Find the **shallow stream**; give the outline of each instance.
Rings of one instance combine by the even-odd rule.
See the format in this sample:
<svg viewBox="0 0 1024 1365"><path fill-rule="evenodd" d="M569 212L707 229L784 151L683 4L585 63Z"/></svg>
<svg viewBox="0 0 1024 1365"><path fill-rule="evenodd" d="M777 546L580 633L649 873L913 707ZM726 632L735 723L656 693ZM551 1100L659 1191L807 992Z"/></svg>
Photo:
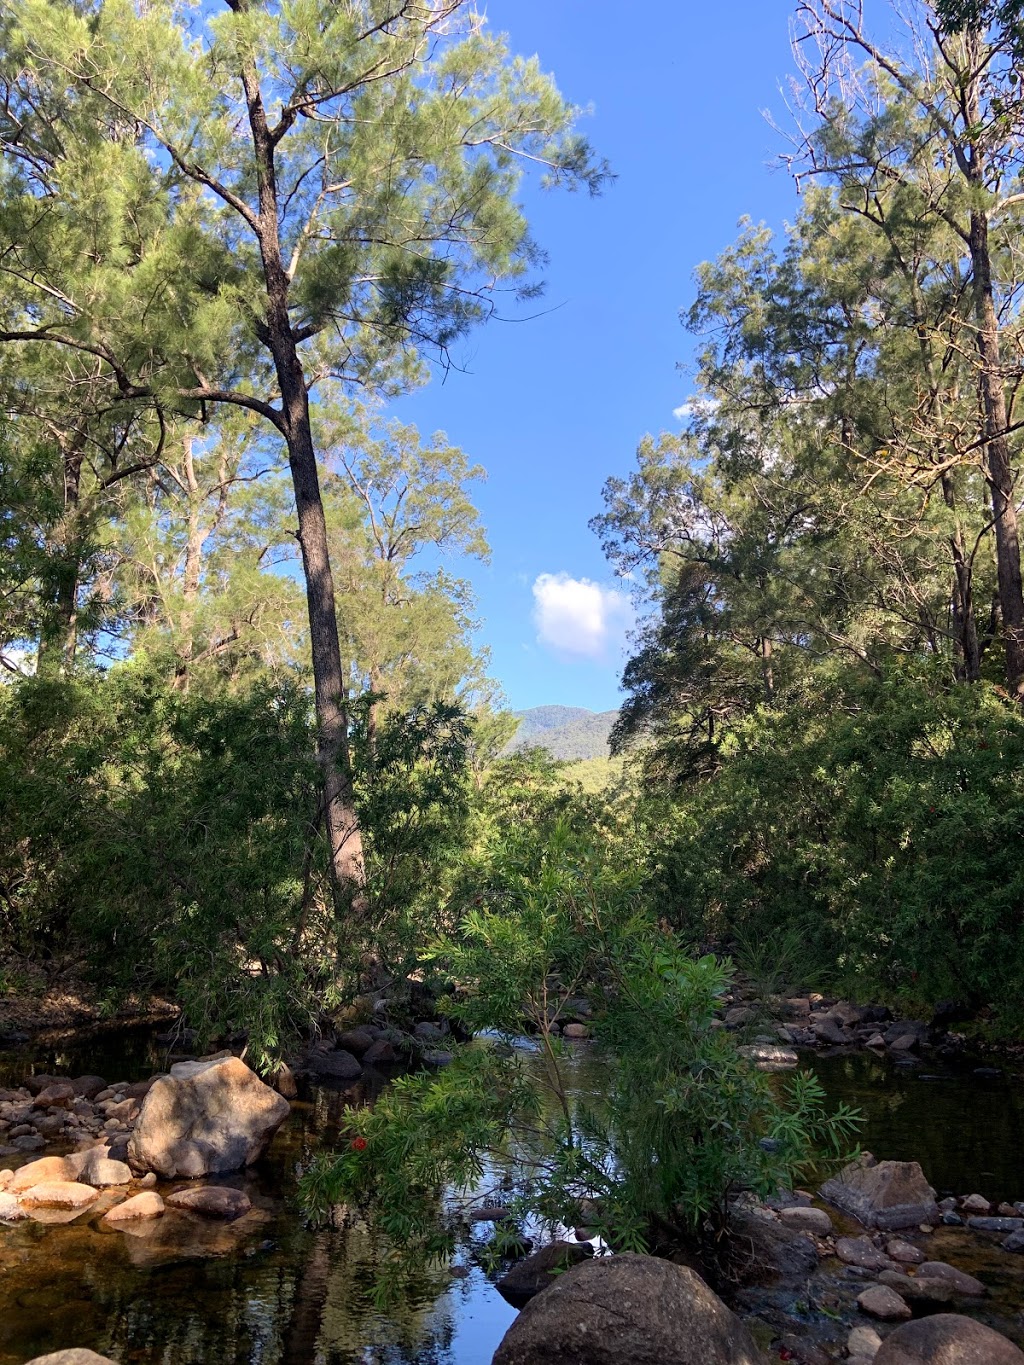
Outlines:
<svg viewBox="0 0 1024 1365"><path fill-rule="evenodd" d="M315 1150L334 1141L344 1100L372 1096L359 1088L344 1095L321 1089L296 1107L255 1176L236 1181L252 1198L253 1211L233 1224L202 1224L180 1215L127 1232L103 1229L97 1211L63 1227L31 1222L0 1228L0 1365L18 1365L36 1355L73 1345L89 1347L126 1365L429 1365L486 1365L516 1311L504 1302L474 1256L474 1242L468 1235L452 1267L426 1275L385 1312L373 1300L374 1271L386 1249L364 1228L315 1230L304 1221L296 1198L296 1178ZM941 1193L978 1191L991 1198L1023 1199L1024 1103L1016 1077L980 1077L966 1064L904 1070L862 1054L810 1059L832 1097L858 1105L867 1116L862 1143L880 1158L918 1159ZM0 1085L17 1081L30 1069L69 1074L98 1073L112 1080L134 1080L166 1067L166 1056L146 1032L99 1039L56 1051L0 1055ZM596 1084L595 1056L585 1044L578 1053L579 1083L587 1089ZM489 1235L485 1224L473 1234L478 1244Z"/></svg>

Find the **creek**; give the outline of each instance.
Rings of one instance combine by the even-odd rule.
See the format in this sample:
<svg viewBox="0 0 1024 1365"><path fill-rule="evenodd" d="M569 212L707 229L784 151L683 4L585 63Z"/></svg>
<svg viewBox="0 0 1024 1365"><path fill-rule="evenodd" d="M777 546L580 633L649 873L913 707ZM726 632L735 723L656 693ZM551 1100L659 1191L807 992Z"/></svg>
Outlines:
<svg viewBox="0 0 1024 1365"><path fill-rule="evenodd" d="M297 1105L257 1172L236 1181L252 1198L253 1211L233 1224L158 1223L127 1232L108 1230L88 1214L63 1227L32 1221L0 1228L0 1365L18 1365L34 1356L72 1345L87 1346L126 1365L434 1365L486 1365L516 1312L499 1295L477 1256L490 1228L478 1224L458 1247L452 1266L424 1274L385 1310L374 1301L375 1273L388 1248L365 1226L317 1229L304 1219L297 1200L296 1179L317 1149L334 1144L344 1103L371 1100L381 1079L343 1094L319 1088ZM907 1069L860 1053L810 1059L831 1097L858 1105L867 1117L862 1142L880 1158L918 1159L940 1192L980 1192L991 1198L1023 1198L1024 1102L1013 1076L978 1077L967 1063ZM0 1054L0 1085L14 1083L32 1069L73 1075L90 1072L129 1082L165 1068L167 1058L148 1032L77 1043L57 1050ZM599 1084L600 1062L586 1045L577 1052L577 1082L587 1090Z"/></svg>

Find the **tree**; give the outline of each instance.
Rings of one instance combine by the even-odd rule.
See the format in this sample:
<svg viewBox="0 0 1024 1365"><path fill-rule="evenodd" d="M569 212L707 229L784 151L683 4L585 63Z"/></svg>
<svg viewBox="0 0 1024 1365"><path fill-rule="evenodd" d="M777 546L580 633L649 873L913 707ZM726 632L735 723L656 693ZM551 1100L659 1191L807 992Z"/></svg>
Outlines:
<svg viewBox="0 0 1024 1365"><path fill-rule="evenodd" d="M288 449L306 588L326 826L340 907L358 900L362 873L333 578L310 413L310 392L325 378L392 391L416 377L420 354L442 353L465 329L492 311L498 281L524 279L537 254L514 196L524 162L543 163L551 180L598 187L604 173L573 129L574 115L534 60L511 60L502 41L487 36L464 0L351 0L347 4L229 1L226 10L210 18L166 0L138 11L109 2L86 14L72 4L17 0L4 26L4 146L13 163L0 212L5 270L19 297L0 340L23 345L52 345L93 356L112 378L124 403L198 414L220 403L249 409L268 421Z"/></svg>
<svg viewBox="0 0 1024 1365"><path fill-rule="evenodd" d="M957 34L944 33L935 10L926 8L925 21L932 42L928 63L918 58L929 38L923 34L912 59L878 45L865 30L861 3L848 0L802 0L797 9L799 27L797 46L807 78L815 124L803 134L796 162L809 174L823 176L840 186L844 199L868 203L897 189L913 197L916 216L941 221L958 240L970 263L969 297L980 406L972 449L981 453L991 500L1002 633L1010 693L1024 700L1024 607L1012 437L1018 426L1008 409L1008 391L1016 392L1003 334L1013 322L1013 287L1004 276L1012 257L1002 246L1019 232L1020 178L1024 165L1020 117L1024 110L1013 59L1014 34L1008 29L983 30L977 21L990 11L975 4L948 8L945 15L968 22ZM866 73L854 69L864 61Z"/></svg>

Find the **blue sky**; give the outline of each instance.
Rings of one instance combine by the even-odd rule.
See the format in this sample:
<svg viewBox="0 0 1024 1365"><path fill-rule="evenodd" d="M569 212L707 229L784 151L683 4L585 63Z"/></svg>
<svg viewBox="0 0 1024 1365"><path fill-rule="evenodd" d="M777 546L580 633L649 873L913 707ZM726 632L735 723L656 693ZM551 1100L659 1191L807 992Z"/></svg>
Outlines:
<svg viewBox="0 0 1024 1365"><path fill-rule="evenodd" d="M652 11L602 0L490 0L484 7L492 29L509 33L513 51L540 57L569 100L594 107L584 131L619 177L600 198L527 188L525 198L536 238L549 255L545 298L524 310L533 320L492 322L462 343L455 356L462 369L397 403L396 414L427 432L441 428L489 471L477 498L492 545L491 564L464 566L479 596L482 642L492 650L492 671L515 709L553 703L607 709L617 705L628 612L587 520L601 509L601 488L608 475L627 473L642 434L677 427L673 412L692 391L684 367L694 346L679 322L679 310L693 300L692 270L733 241L742 214L780 228L799 206L793 183L776 164L782 141L763 118L765 108L784 119L783 86L793 71L788 32L791 0L739 0L716 6L681 0Z"/></svg>

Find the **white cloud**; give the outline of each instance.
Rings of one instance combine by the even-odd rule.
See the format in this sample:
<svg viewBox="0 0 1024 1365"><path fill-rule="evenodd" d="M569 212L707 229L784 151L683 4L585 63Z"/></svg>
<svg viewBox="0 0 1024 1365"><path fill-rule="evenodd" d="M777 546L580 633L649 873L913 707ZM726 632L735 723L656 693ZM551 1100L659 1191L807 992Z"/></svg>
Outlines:
<svg viewBox="0 0 1024 1365"><path fill-rule="evenodd" d="M627 594L584 578L577 579L562 571L556 574L545 573L538 576L533 584L534 614L538 641L563 656L608 661L613 645L622 645L633 615Z"/></svg>

